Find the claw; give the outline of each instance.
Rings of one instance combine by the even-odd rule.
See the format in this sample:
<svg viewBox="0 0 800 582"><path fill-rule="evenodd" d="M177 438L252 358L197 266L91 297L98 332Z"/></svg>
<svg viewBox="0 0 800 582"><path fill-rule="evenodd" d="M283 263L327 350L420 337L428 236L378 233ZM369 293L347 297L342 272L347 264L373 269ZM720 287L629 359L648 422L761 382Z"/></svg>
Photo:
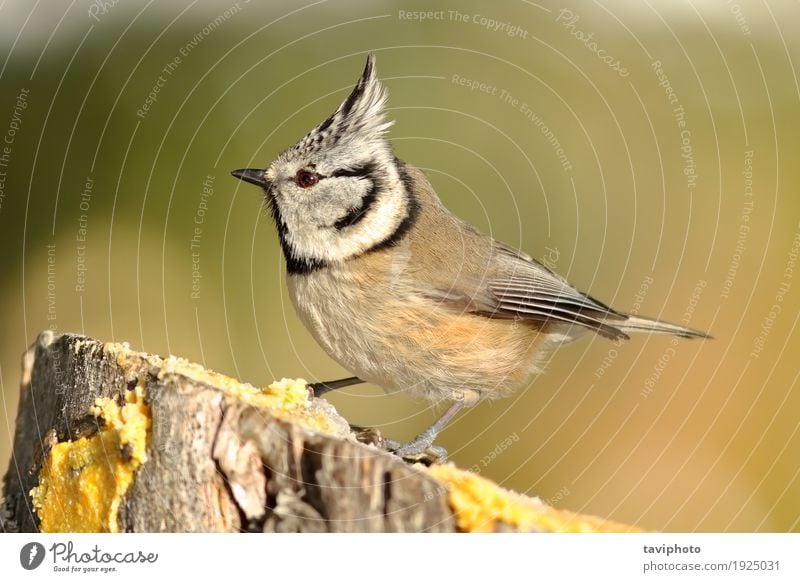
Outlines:
<svg viewBox="0 0 800 582"><path fill-rule="evenodd" d="M355 436L356 440L362 443L375 446L379 448L386 448L386 442L380 429L373 427L363 427L355 425L350 425L351 430Z"/></svg>
<svg viewBox="0 0 800 582"><path fill-rule="evenodd" d="M434 435L427 431L422 433L413 440L407 443L400 445L397 449L393 451L397 456L406 457L420 454L430 448L433 443Z"/></svg>
<svg viewBox="0 0 800 582"><path fill-rule="evenodd" d="M412 463L421 463L427 466L444 463L448 459L448 454L446 449L440 445L430 444L420 450L415 438L415 440L409 443L402 443L389 439L385 439L385 448L405 461Z"/></svg>

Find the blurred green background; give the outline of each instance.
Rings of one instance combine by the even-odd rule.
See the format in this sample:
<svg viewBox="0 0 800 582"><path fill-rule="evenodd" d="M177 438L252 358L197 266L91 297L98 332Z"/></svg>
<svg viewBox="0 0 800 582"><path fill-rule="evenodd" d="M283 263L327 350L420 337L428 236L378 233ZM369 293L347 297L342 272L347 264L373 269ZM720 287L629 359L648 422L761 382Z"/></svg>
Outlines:
<svg viewBox="0 0 800 582"><path fill-rule="evenodd" d="M440 439L455 461L512 488L568 508L650 528L677 531L800 531L800 457L797 323L800 310L800 85L800 6L795 2L566 2L310 2L79 2L7 3L0 6L0 249L0 378L6 423L0 433L0 468L6 470L17 405L20 355L42 329L82 332L107 341L128 341L135 349L183 356L260 386L283 376L320 380L348 375L318 348L289 306L277 236L254 188L230 178L229 169L264 165L333 110L358 78L367 52L373 50L390 95L391 140L399 157L424 169L447 206L479 228L551 264L578 287L617 307L711 331L715 341L675 341L662 337L636 337L622 346L593 336L554 352L546 373L510 399L480 405L459 417ZM333 394L328 399L353 423L380 427L393 438L408 439L430 424L437 412L424 403L364 385ZM423 22L412 12L437 11Z"/></svg>

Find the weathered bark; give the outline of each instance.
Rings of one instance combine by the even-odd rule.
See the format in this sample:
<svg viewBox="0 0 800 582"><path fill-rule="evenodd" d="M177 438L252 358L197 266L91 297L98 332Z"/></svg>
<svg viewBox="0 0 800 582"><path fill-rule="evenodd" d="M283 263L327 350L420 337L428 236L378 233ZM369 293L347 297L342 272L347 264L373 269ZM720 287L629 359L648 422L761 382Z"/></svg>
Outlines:
<svg viewBox="0 0 800 582"><path fill-rule="evenodd" d="M182 360L140 354L118 344L105 344L82 336L44 332L25 355L12 461L4 480L4 501L0 511L0 527L5 531L37 532L42 526L29 492L39 484L43 465L56 444L92 436L107 428L103 416L91 411L98 398L109 398L122 405L129 391L142 390L152 424L148 427L146 459L136 469L130 486L124 489L114 521L120 531L415 531L457 532L459 522L444 485L422 468L407 464L390 453L355 441L346 423L326 401L311 396L292 412L253 403L251 391L243 396L235 391L242 385ZM313 431L308 418L312 417L325 426ZM515 528L499 520L494 531ZM549 527L528 526L523 529L545 529ZM541 504L542 510L558 511Z"/></svg>

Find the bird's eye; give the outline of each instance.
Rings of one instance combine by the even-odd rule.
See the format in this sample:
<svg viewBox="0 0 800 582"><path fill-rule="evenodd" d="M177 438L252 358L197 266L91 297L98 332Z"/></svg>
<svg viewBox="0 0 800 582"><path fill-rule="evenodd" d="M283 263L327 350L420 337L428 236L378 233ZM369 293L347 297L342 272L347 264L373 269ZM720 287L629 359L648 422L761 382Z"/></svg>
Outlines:
<svg viewBox="0 0 800 582"><path fill-rule="evenodd" d="M295 177L295 181L298 186L302 188L309 188L315 185L319 180L319 176L315 173L311 172L307 170L301 170L297 172Z"/></svg>

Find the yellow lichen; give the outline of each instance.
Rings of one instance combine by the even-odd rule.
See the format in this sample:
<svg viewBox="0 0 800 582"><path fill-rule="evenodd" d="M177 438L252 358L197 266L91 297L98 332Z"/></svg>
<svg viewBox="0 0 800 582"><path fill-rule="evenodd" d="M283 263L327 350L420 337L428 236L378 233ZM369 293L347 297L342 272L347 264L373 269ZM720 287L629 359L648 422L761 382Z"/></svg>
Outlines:
<svg viewBox="0 0 800 582"><path fill-rule="evenodd" d="M267 409L276 416L293 422L308 429L329 434L336 433L336 428L331 422L329 414L311 405L307 382L302 379L288 379L284 378L265 387L259 388L205 368L185 359L171 356L159 362L159 378L172 374L183 376L198 382L210 385L220 389L223 393L251 406Z"/></svg>
<svg viewBox="0 0 800 582"><path fill-rule="evenodd" d="M126 393L124 406L120 407L112 400L107 398L97 399L91 412L104 420L104 427L91 437L57 444L51 448L40 473L38 486L30 492L34 506L41 522L41 530L47 532L118 532L118 513L120 504L133 480L135 472L146 459L147 440L151 423L150 411L144 400L143 388L138 387Z"/></svg>
<svg viewBox="0 0 800 582"><path fill-rule="evenodd" d="M133 352L127 343L105 343L104 352L109 356L124 370L130 367L137 360L145 360L150 367L158 370L158 379L163 380L169 376L179 376L218 388L225 394L250 405L270 410L277 417L288 420L305 428L327 434L339 434L342 428L331 420L331 414L319 406L313 406L309 395L307 382L302 379L282 379L262 388L258 388L248 383L239 381L209 369L183 358L172 356L163 358L155 355Z"/></svg>
<svg viewBox="0 0 800 582"><path fill-rule="evenodd" d="M318 406L313 406L309 396L308 383L303 379L290 379L284 378L265 387L255 388L249 384L243 384L232 380L222 388L225 392L250 405L268 409L276 416L294 423L311 430L327 434L336 434L339 427L331 421L331 414Z"/></svg>
<svg viewBox="0 0 800 582"><path fill-rule="evenodd" d="M307 382L303 379L291 379L283 378L279 381L274 382L268 386L261 389L262 394L266 396L277 400L277 407L286 410L296 409L299 407L305 407L309 400L309 395Z"/></svg>
<svg viewBox="0 0 800 582"><path fill-rule="evenodd" d="M449 504L455 515L458 526L464 532L492 532L497 530L500 524L522 531L575 532L628 532L641 531L637 528L554 508L540 501L503 488L477 474L459 469L451 464L429 466L427 472L443 485L447 491Z"/></svg>

